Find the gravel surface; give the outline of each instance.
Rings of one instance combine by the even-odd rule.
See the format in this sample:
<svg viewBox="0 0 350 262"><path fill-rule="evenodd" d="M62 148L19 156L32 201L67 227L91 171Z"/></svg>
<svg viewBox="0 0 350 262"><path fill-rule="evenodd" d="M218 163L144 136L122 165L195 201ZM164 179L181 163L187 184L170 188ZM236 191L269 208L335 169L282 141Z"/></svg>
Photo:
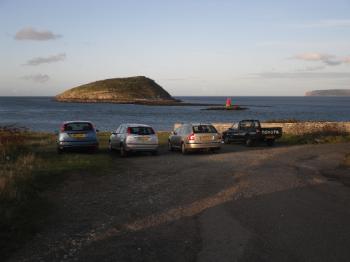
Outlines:
<svg viewBox="0 0 350 262"><path fill-rule="evenodd" d="M350 261L350 188L335 176L349 176L350 172L340 165L346 154L350 153L350 144L333 144L267 148L263 147L249 148L238 145L224 145L220 154L196 153L183 156L178 152L167 152L164 147L159 156L137 155L123 159L116 155L111 155L115 164L108 172L99 175L86 173L72 174L57 191L47 193L54 206L54 212L41 232L8 261L221 261L328 261Z"/></svg>

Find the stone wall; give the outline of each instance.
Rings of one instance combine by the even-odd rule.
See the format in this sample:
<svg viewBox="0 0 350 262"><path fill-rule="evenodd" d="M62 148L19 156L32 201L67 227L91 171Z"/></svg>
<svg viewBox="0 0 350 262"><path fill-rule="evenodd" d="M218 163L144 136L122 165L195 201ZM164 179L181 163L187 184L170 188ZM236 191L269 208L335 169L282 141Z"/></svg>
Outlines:
<svg viewBox="0 0 350 262"><path fill-rule="evenodd" d="M300 135L309 133L333 131L338 130L350 134L350 122L298 122L294 123L262 123L262 127L282 127L283 133L287 134ZM219 132L221 133L231 127L233 123L212 123ZM175 123L174 128L181 126L181 123Z"/></svg>

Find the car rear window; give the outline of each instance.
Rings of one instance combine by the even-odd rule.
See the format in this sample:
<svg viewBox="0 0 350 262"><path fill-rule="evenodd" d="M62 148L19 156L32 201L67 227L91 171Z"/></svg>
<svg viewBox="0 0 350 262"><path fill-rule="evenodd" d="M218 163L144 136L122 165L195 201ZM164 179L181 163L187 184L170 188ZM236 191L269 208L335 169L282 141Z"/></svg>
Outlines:
<svg viewBox="0 0 350 262"><path fill-rule="evenodd" d="M193 132L196 133L217 133L217 131L214 126L210 125L200 125L196 126L193 126Z"/></svg>
<svg viewBox="0 0 350 262"><path fill-rule="evenodd" d="M89 131L93 130L93 125L90 123L82 123L76 122L78 123L68 123L64 125L64 131Z"/></svg>
<svg viewBox="0 0 350 262"><path fill-rule="evenodd" d="M257 121L241 121L240 126L241 124L241 128L258 128L259 126L259 122Z"/></svg>
<svg viewBox="0 0 350 262"><path fill-rule="evenodd" d="M151 135L155 134L154 130L150 127L129 127L128 129L128 133L138 135Z"/></svg>

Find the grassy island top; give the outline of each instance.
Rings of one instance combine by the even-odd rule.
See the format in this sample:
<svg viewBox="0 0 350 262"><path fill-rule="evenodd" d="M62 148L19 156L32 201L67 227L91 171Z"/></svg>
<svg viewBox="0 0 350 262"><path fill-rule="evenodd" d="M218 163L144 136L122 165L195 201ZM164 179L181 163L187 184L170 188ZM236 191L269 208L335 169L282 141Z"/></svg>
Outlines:
<svg viewBox="0 0 350 262"><path fill-rule="evenodd" d="M97 81L72 88L60 94L55 97L56 101L69 102L105 102L128 103L132 103L140 101L167 101L172 102L176 101L171 95L153 80L144 76L134 76L136 77L119 78L115 78Z"/></svg>

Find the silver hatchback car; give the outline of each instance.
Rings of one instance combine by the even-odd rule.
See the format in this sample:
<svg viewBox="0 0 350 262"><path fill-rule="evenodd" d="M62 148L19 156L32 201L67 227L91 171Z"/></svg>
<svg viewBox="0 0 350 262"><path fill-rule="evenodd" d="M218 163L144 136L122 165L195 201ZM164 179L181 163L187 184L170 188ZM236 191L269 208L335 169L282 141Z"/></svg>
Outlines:
<svg viewBox="0 0 350 262"><path fill-rule="evenodd" d="M182 124L179 128L175 129L169 137L168 142L168 148L172 151L176 148L181 150L184 155L189 151L209 149L213 152L218 151L221 147L221 137L213 125L209 124L202 124Z"/></svg>
<svg viewBox="0 0 350 262"><path fill-rule="evenodd" d="M152 127L147 125L141 124L121 124L111 135L109 141L109 150L119 150L122 157L127 156L128 153L133 152L139 152L141 151L146 152L150 152L155 156L158 152L158 147L159 147L157 135Z"/></svg>
<svg viewBox="0 0 350 262"><path fill-rule="evenodd" d="M57 151L60 153L67 149L71 149L80 148L89 149L93 151L97 150L99 146L99 142L97 136L97 131L92 123L87 121L71 121L62 123L61 127L58 133L57 146Z"/></svg>

